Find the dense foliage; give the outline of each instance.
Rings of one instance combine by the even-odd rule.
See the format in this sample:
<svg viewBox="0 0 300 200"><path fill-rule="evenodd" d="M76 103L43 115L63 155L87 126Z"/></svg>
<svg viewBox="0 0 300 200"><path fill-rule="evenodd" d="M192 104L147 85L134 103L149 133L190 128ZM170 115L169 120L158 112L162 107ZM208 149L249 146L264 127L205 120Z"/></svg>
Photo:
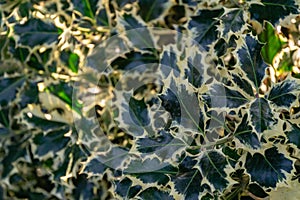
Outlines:
<svg viewBox="0 0 300 200"><path fill-rule="evenodd" d="M107 0L100 1L93 0L0 0L0 199L204 199L299 199L300 173L300 27L300 1L296 0Z"/></svg>

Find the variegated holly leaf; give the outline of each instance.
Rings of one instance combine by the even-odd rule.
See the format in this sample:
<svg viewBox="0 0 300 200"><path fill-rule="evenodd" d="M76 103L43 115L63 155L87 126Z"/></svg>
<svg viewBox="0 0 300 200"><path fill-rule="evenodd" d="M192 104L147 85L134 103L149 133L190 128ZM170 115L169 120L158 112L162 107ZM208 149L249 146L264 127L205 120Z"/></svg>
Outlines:
<svg viewBox="0 0 300 200"><path fill-rule="evenodd" d="M254 132L252 127L249 123L248 115L246 113L242 119L241 123L238 126L234 133L234 136L239 139L239 141L247 146L249 146L254 149L256 149L260 147L260 140L258 135Z"/></svg>
<svg viewBox="0 0 300 200"><path fill-rule="evenodd" d="M255 19L261 23L263 23L264 19L269 21L273 24L277 23L279 19L284 18L284 17L289 15L290 14L294 14L299 13L299 3L297 6L297 1L295 0L287 0L289 1L283 0L262 0L260 4L251 4L249 11L251 14L251 18Z"/></svg>
<svg viewBox="0 0 300 200"><path fill-rule="evenodd" d="M220 18L221 23L220 26L221 32L223 37L225 37L230 34L235 33L242 33L247 27L246 22L245 24L246 18L246 14L243 9L238 8L240 9L232 8L234 9L226 9Z"/></svg>
<svg viewBox="0 0 300 200"><path fill-rule="evenodd" d="M177 76L180 74L180 70L178 65L179 57L178 53L179 54L173 46L171 46L167 48L164 48L163 52L162 52L159 64L160 64L160 68L164 77L168 77L169 74L172 73L176 76Z"/></svg>
<svg viewBox="0 0 300 200"><path fill-rule="evenodd" d="M16 35L17 33L18 38L16 38L19 44L26 46L33 47L39 45L47 44L56 43L58 42L58 38L60 34L61 30L59 30L53 23L42 21L44 20L33 18L32 18L23 24L16 24L14 27L14 31Z"/></svg>
<svg viewBox="0 0 300 200"><path fill-rule="evenodd" d="M70 138L65 136L65 134L69 133L70 131L69 127L63 127L57 130L51 130L47 133L46 134L42 133L37 134L33 139L33 143L36 145L35 148L36 149L34 152L36 155L41 157L47 155L45 154L52 153L52 155L54 155L59 151L67 146L67 145L70 140Z"/></svg>
<svg viewBox="0 0 300 200"><path fill-rule="evenodd" d="M193 167L196 165L197 161L191 157L188 156L183 159L179 165L179 173L175 174L176 175L171 175L171 178L175 185L175 190L184 197L184 199L190 200L194 199L198 199L199 195L204 191L204 188L201 186L203 178L199 170Z"/></svg>
<svg viewBox="0 0 300 200"><path fill-rule="evenodd" d="M133 182L128 178L126 177L120 181L118 181L115 185L115 191L119 197L120 196L123 199L129 199L134 198L135 195L140 191L142 187L138 185L133 185Z"/></svg>
<svg viewBox="0 0 300 200"><path fill-rule="evenodd" d="M8 145L7 145L5 150L7 153L2 157L1 155L1 163L3 168L1 174L1 178L6 178L11 172L15 171L15 169L13 165L17 160L23 158L26 154L27 156L26 150L27 149L21 146L24 141L24 137L23 139L21 138L22 140L17 142L16 144Z"/></svg>
<svg viewBox="0 0 300 200"><path fill-rule="evenodd" d="M190 83L197 88L199 88L203 83L204 79L204 75L205 63L203 63L203 59L205 58L205 55L198 51L194 51L193 53L194 54L189 57L188 58L187 62L187 67L184 69L185 75L189 82Z"/></svg>
<svg viewBox="0 0 300 200"><path fill-rule="evenodd" d="M170 200L174 200L174 196L173 198L168 192L160 190L155 187L150 187L138 194L138 196L142 199L159 199Z"/></svg>
<svg viewBox="0 0 300 200"><path fill-rule="evenodd" d="M26 79L26 77L22 76L19 76L15 77L6 77L8 78L2 77L0 79L0 103L1 107L5 107L9 105L11 102L15 100L18 92L24 83Z"/></svg>
<svg viewBox="0 0 300 200"><path fill-rule="evenodd" d="M166 11L169 6L168 4L170 4L169 0L158 0L154 1L148 0L141 0L143 1L138 1L139 10L138 15L140 15L145 22L146 22L157 19L158 18Z"/></svg>
<svg viewBox="0 0 300 200"><path fill-rule="evenodd" d="M129 165L126 167L125 172L126 174L129 173L133 176L140 180L145 184L155 183L156 184L161 185L165 185L170 181L169 174L176 174L178 170L174 167L169 164L168 163L159 161L160 160L156 158L150 159L152 158L148 158L144 160L139 159L131 160Z"/></svg>
<svg viewBox="0 0 300 200"><path fill-rule="evenodd" d="M155 154L156 155L161 159L164 161L173 157L181 150L183 150L184 147L185 149L186 144L178 138L174 138L169 132L162 130L162 132L161 130L157 136L149 137L151 136L149 136L141 138L138 138L136 142L137 144L137 150L147 155Z"/></svg>
<svg viewBox="0 0 300 200"><path fill-rule="evenodd" d="M232 79L236 86L242 89L242 91L249 95L253 97L254 95L253 87L252 86L250 82L239 75L233 73L232 76L233 79Z"/></svg>
<svg viewBox="0 0 300 200"><path fill-rule="evenodd" d="M263 60L261 54L261 50L263 46L257 39L249 35L247 35L245 39L245 42L242 47L238 50L238 54L242 70L246 73L247 76L252 82L256 88L256 92L258 92L258 89L261 84L262 80L263 79L265 75L265 71L267 67L267 65Z"/></svg>
<svg viewBox="0 0 300 200"><path fill-rule="evenodd" d="M295 94L299 91L299 84L296 83L298 82L291 80L286 80L286 81L276 84L272 87L268 95L268 99L278 106L281 107L289 108L295 101L297 97L296 96Z"/></svg>
<svg viewBox="0 0 300 200"><path fill-rule="evenodd" d="M300 129L297 124L291 124L291 130L286 132L287 138L288 138L288 142L295 144L299 149L300 147Z"/></svg>
<svg viewBox="0 0 300 200"><path fill-rule="evenodd" d="M256 153L252 156L249 152L246 159L245 167L247 171L251 176L251 180L256 182L260 185L264 187L270 187L275 188L278 183L286 179L285 173L290 173L293 168L293 162L289 159L275 147L273 147L265 150L264 154Z"/></svg>
<svg viewBox="0 0 300 200"><path fill-rule="evenodd" d="M200 157L198 165L202 175L203 175L215 189L221 191L226 188L229 182L227 173L225 171L229 164L225 155L219 152L214 150L210 150L210 151L203 152L202 156Z"/></svg>
<svg viewBox="0 0 300 200"><path fill-rule="evenodd" d="M132 45L134 47L140 49L152 49L156 46L155 45L153 37L151 33L144 23L143 23L141 19L139 19L135 16L134 15L126 13L119 17L119 24L124 30L128 40Z"/></svg>
<svg viewBox="0 0 300 200"><path fill-rule="evenodd" d="M210 87L207 95L204 95L204 98L207 102L210 107L217 108L237 108L249 102L249 100L241 93L239 91L221 84L215 83Z"/></svg>
<svg viewBox="0 0 300 200"><path fill-rule="evenodd" d="M216 10L199 10L195 16L192 16L188 23L188 27L193 33L193 37L197 43L198 42L204 49L208 50L208 45L209 45L218 38L219 35L217 26L221 24L219 22L216 18L220 17L223 13L223 9L218 9Z"/></svg>
<svg viewBox="0 0 300 200"><path fill-rule="evenodd" d="M251 122L257 132L260 133L264 132L266 130L271 129L271 127L276 121L268 101L266 99L262 98L257 98L256 100L251 103L250 110L250 114Z"/></svg>

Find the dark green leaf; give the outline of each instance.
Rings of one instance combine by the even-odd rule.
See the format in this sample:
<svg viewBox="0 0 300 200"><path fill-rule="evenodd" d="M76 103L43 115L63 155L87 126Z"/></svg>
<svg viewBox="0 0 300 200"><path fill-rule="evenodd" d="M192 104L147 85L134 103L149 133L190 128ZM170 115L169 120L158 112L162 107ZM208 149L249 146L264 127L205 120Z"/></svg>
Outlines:
<svg viewBox="0 0 300 200"><path fill-rule="evenodd" d="M3 168L1 173L1 177L5 178L11 171L14 168L13 163L14 162L18 159L24 157L26 154L26 149L22 148L21 149L21 144L15 144L17 145L13 145L7 146L7 152L3 159L2 161L1 159L1 164Z"/></svg>
<svg viewBox="0 0 300 200"><path fill-rule="evenodd" d="M174 47L170 47L170 49L166 49L162 52L162 56L160 60L160 64L161 70L162 71L164 76L166 77L171 73L178 75L180 71L178 66L177 63L178 59L177 56L178 56L173 48Z"/></svg>
<svg viewBox="0 0 300 200"><path fill-rule="evenodd" d="M248 172L251 176L251 180L256 182L262 186L267 187L276 187L276 186L279 181L283 181L286 177L284 173L284 171L289 172L293 169L293 162L284 156L284 154L280 153L276 147L272 147L272 148L266 150L264 154L256 153L253 156L249 153L247 156L245 166Z"/></svg>
<svg viewBox="0 0 300 200"><path fill-rule="evenodd" d="M188 60L188 64L186 69L185 70L185 75L190 83L196 87L197 88L198 88L202 85L203 81L204 66L203 65L201 62L202 57L201 54L197 53L192 57L189 57Z"/></svg>
<svg viewBox="0 0 300 200"><path fill-rule="evenodd" d="M82 0L84 1L78 0L72 0L72 2L74 6L75 10L77 10L83 15L91 18L94 19L95 13L96 13L98 0Z"/></svg>
<svg viewBox="0 0 300 200"><path fill-rule="evenodd" d="M294 124L291 124L291 131L286 132L286 134L288 138L288 142L295 144L299 149L300 147L300 127L299 129L298 125Z"/></svg>
<svg viewBox="0 0 300 200"><path fill-rule="evenodd" d="M33 47L39 45L47 44L51 43L56 42L58 41L59 31L57 27L53 24L51 23L45 22L39 19L38 19L33 18L28 20L25 24L19 24L15 25L14 30L16 34L20 36L20 38L18 42L23 45L28 45L26 46Z"/></svg>
<svg viewBox="0 0 300 200"><path fill-rule="evenodd" d="M145 22L147 22L160 17L160 15L164 12L165 8L164 9L166 2L167 4L168 0L141 0L143 1L139 1L138 6L139 4L139 12L138 14L142 17Z"/></svg>
<svg viewBox="0 0 300 200"><path fill-rule="evenodd" d="M216 151L213 150L211 151L204 152L204 153L199 162L199 166L201 170L203 176L213 185L215 189L222 191L227 186L228 182L226 179L227 177L226 173L224 171L228 164L226 157L222 154Z"/></svg>
<svg viewBox="0 0 300 200"><path fill-rule="evenodd" d="M134 176L139 179L144 183L155 183L159 185L166 185L170 180L169 176L168 175L172 174L176 174L178 170L174 167L165 163L162 164L162 166L158 166L160 165L157 159L146 159L145 161L137 160L133 160L133 163L130 163L129 168L125 170L131 170L130 173ZM137 169L138 173L134 172L133 168ZM145 172L141 171L140 172L140 168L144 168L142 169L146 171ZM148 167L143 166L148 164Z"/></svg>
<svg viewBox="0 0 300 200"><path fill-rule="evenodd" d="M97 12L96 17L96 19L97 25L102 26L109 26L109 22L108 15L106 9L101 9Z"/></svg>
<svg viewBox="0 0 300 200"><path fill-rule="evenodd" d="M259 35L259 39L262 43L266 43L265 44L262 49L261 53L263 58L265 62L271 65L273 64L273 60L276 55L282 48L285 43L280 39L278 34L276 33L275 29L272 25L272 24L266 21L264 23L264 28L263 32Z"/></svg>
<svg viewBox="0 0 300 200"><path fill-rule="evenodd" d="M253 88L252 87L250 83L248 83L250 82L246 80L240 76L235 74L232 74L233 80L233 81L236 85L238 87L242 89L248 94L252 96L254 96Z"/></svg>
<svg viewBox="0 0 300 200"><path fill-rule="evenodd" d="M34 115L33 116L29 118L28 116L24 114L24 118L27 122L36 127L39 127L41 130L46 131L53 129L59 128L65 126L66 124L60 122L52 121L38 117Z"/></svg>
<svg viewBox="0 0 300 200"><path fill-rule="evenodd" d="M72 192L72 197L73 195L74 199L101 199L101 197L103 194L103 188L99 187L99 185L95 185L94 181L87 177L87 175L83 174L81 174L76 177L77 178L72 178L72 183L73 181L74 188Z"/></svg>
<svg viewBox="0 0 300 200"><path fill-rule="evenodd" d="M124 178L124 179L118 182L117 182L115 190L115 192L119 195L124 199L130 199L134 198L135 195L141 190L141 186L135 185L137 186L132 186L132 181L130 179L126 178Z"/></svg>
<svg viewBox="0 0 300 200"><path fill-rule="evenodd" d="M197 162L197 161L193 159L190 157L186 157L181 162L179 166L179 173L171 176L172 181L174 182L176 191L184 196L186 200L189 200L198 199L199 194L204 190L202 186L201 188L201 183L203 178L199 170L193 168Z"/></svg>
<svg viewBox="0 0 300 200"><path fill-rule="evenodd" d="M159 155L163 154L165 158L170 158L174 152L180 148L184 147L186 145L181 140L173 138L173 136L168 132L164 131L160 131L159 135L156 137L146 137L137 139L137 144L138 144L137 148L140 152L145 153L155 153Z"/></svg>
<svg viewBox="0 0 300 200"><path fill-rule="evenodd" d="M260 147L260 143L259 139L257 135L253 130L248 121L248 115L244 115L244 116L241 122L238 126L234 133L234 136L240 140L243 144L250 146L255 149L256 149Z"/></svg>
<svg viewBox="0 0 300 200"><path fill-rule="evenodd" d="M70 139L64 136L69 130L69 128L62 128L64 129L53 131L51 131L45 135L42 133L39 134L35 136L33 140L34 142L37 146L36 154L40 156L42 156L50 152L53 152L54 154L65 147L66 147Z"/></svg>
<svg viewBox="0 0 300 200"><path fill-rule="evenodd" d="M250 109L251 121L253 126L254 126L256 131L259 133L261 133L266 130L271 128L270 127L277 121L274 118L273 114L268 101L266 99L262 98L258 98L251 104Z"/></svg>
<svg viewBox="0 0 300 200"><path fill-rule="evenodd" d="M154 187L149 187L151 188L148 188L140 193L138 196L141 197L141 198L146 200L147 199L154 199L173 200L175 199L166 192L160 190Z"/></svg>
<svg viewBox="0 0 300 200"><path fill-rule="evenodd" d="M209 91L210 92L209 96L205 97L209 102L209 105L215 108L229 107L230 108L237 108L249 102L249 100L240 93L240 92L233 89L231 89L226 86L219 84L213 84Z"/></svg>
<svg viewBox="0 0 300 200"><path fill-rule="evenodd" d="M263 45L259 43L260 42L248 34L245 39L246 42L241 49L238 50L239 60L240 58L241 67L244 71L249 79L253 82L255 87L256 87L257 93L262 80L265 75L265 71L268 66L267 65L263 60L261 54L261 50Z"/></svg>
<svg viewBox="0 0 300 200"><path fill-rule="evenodd" d="M86 163L85 163L83 172L84 171L86 173L96 175L103 175L105 171L107 168L107 166L102 163L99 159L95 158L92 159Z"/></svg>
<svg viewBox="0 0 300 200"><path fill-rule="evenodd" d="M129 40L133 45L135 47L139 49L151 49L155 48L153 39L148 29L145 25L142 24L142 22L138 21L133 15L129 14L124 14L121 19L121 23L124 27L126 31L126 34Z"/></svg>
<svg viewBox="0 0 300 200"><path fill-rule="evenodd" d="M6 106L12 101L15 99L16 99L16 95L18 92L18 91L25 81L25 77L21 76L20 77L6 78L2 77L1 79L0 77L0 103L1 107L5 107Z"/></svg>
<svg viewBox="0 0 300 200"><path fill-rule="evenodd" d="M241 32L243 27L245 27L244 15L244 11L241 9L231 9L229 10L225 10L225 12L220 18L221 22L223 26L223 30L222 35L226 36L228 33L233 32L233 33L237 32Z"/></svg>
<svg viewBox="0 0 300 200"><path fill-rule="evenodd" d="M285 81L280 83L273 86L269 93L268 98L268 99L274 103L278 106L282 106L288 108L290 107L292 103L296 100L296 97L294 93L299 90L299 86L295 81L287 80Z"/></svg>
<svg viewBox="0 0 300 200"><path fill-rule="evenodd" d="M255 19L261 23L265 20L270 21L274 26L278 21L279 19L284 17L292 13L294 14L299 13L299 8L296 4L296 0L263 0L260 2L264 5L252 4L251 5L250 10L249 10L251 14L251 18Z"/></svg>
<svg viewBox="0 0 300 200"><path fill-rule="evenodd" d="M191 20L189 21L188 28L194 30L195 32L194 37L197 42L207 50L208 50L208 46L206 45L209 45L218 38L219 33L218 35L217 25L219 25L219 21L214 18L220 17L223 12L223 8L218 10L200 10L197 14L196 16L191 17Z"/></svg>

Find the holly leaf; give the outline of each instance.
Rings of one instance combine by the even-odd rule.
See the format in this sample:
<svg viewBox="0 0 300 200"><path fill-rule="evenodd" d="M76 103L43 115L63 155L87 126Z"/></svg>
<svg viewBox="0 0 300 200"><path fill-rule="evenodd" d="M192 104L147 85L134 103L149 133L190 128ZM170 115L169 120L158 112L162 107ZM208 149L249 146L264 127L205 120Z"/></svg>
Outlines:
<svg viewBox="0 0 300 200"><path fill-rule="evenodd" d="M20 76L18 77L14 77L8 78L10 77L5 78L5 77L0 78L0 103L1 107L5 107L5 106L9 105L9 103L16 99L16 96L21 87L24 83L25 82L25 78L24 76Z"/></svg>
<svg viewBox="0 0 300 200"><path fill-rule="evenodd" d="M251 96L255 96L254 95L253 89L249 81L236 74L232 74L233 81L237 87L241 88L245 93Z"/></svg>
<svg viewBox="0 0 300 200"><path fill-rule="evenodd" d="M207 50L208 50L208 45L210 45L213 41L217 40L219 34L217 28L218 25L220 25L219 21L215 18L217 18L222 15L223 11L223 9L220 9L216 10L199 10L196 16L192 16L188 24L188 28L192 30L194 37L196 41L197 42Z"/></svg>
<svg viewBox="0 0 300 200"><path fill-rule="evenodd" d="M273 64L273 60L276 55L282 48L285 43L285 42L282 41L279 36L276 32L275 29L271 23L267 21L264 21L264 28L262 32L258 37L261 42L266 44L263 47L261 51L261 54L265 62L271 65Z"/></svg>
<svg viewBox="0 0 300 200"><path fill-rule="evenodd" d="M179 166L179 173L175 175L172 175L171 178L175 185L175 189L178 193L183 195L185 200L189 200L198 199L199 194L204 191L204 188L200 186L203 179L203 178L199 170L193 168L197 162L197 161L187 156L181 162Z"/></svg>
<svg viewBox="0 0 300 200"><path fill-rule="evenodd" d="M288 142L295 144L299 149L300 147L300 127L299 129L298 125L294 124L291 124L291 130L286 132L287 138L288 138Z"/></svg>
<svg viewBox="0 0 300 200"><path fill-rule="evenodd" d="M163 159L163 160L167 159L172 158L175 153L186 146L184 142L178 139L173 137L169 132L163 130L159 132L159 133L156 137L152 137L148 136L141 138L137 139L137 150L140 152L147 154L155 154L159 156L159 158Z"/></svg>
<svg viewBox="0 0 300 200"><path fill-rule="evenodd" d="M242 94L238 91L230 88L224 85L218 84L214 84L210 87L209 92L209 94L204 96L206 100L207 101L211 107L218 108L222 108L226 107L233 108L237 108L249 102L249 100Z"/></svg>
<svg viewBox="0 0 300 200"><path fill-rule="evenodd" d="M123 26L126 33L125 33L127 37L129 42L135 47L139 49L152 49L155 47L153 38L149 30L144 24L143 22L131 14L125 14L120 17L119 22L122 28Z"/></svg>
<svg viewBox="0 0 300 200"><path fill-rule="evenodd" d="M143 199L157 199L170 200L174 200L174 198L167 193L168 192L162 191L154 187L150 187L143 191L139 194L137 195Z"/></svg>
<svg viewBox="0 0 300 200"><path fill-rule="evenodd" d="M166 0L154 0L156 1L148 0L143 0L138 2L139 7L139 11L138 13L142 18L145 22L148 22L155 19L159 18L166 9L167 3L170 1Z"/></svg>
<svg viewBox="0 0 300 200"><path fill-rule="evenodd" d="M295 0L262 0L260 4L251 4L250 8L249 10L251 14L251 18L255 19L261 23L265 20L270 21L274 26L278 21L278 20L290 14L295 14L299 13L299 8L297 5Z"/></svg>
<svg viewBox="0 0 300 200"><path fill-rule="evenodd" d="M141 190L141 186L137 185L134 186L132 181L128 178L127 177L123 179L122 180L117 182L115 187L115 191L118 195L124 199L130 199L134 198L135 195Z"/></svg>
<svg viewBox="0 0 300 200"><path fill-rule="evenodd" d="M225 171L225 169L228 165L229 164L225 156L219 152L214 150L209 150L211 151L204 152L201 158L200 159L198 164L202 174L214 187L216 189L221 191L226 188L227 184L228 186L227 174Z"/></svg>
<svg viewBox="0 0 300 200"><path fill-rule="evenodd" d="M50 152L53 152L53 156L54 155L60 150L66 147L68 142L70 141L70 138L66 137L65 138L65 134L69 132L69 127L64 127L59 130L54 130L47 133L46 134L42 133L37 134L33 139L34 144L36 145L36 149L35 153L39 156L43 156Z"/></svg>
<svg viewBox="0 0 300 200"><path fill-rule="evenodd" d="M255 132L253 130L251 125L249 124L248 120L248 116L246 113L243 118L241 122L236 129L234 133L234 136L240 140L240 142L255 149L259 148L260 147L260 143L259 138Z"/></svg>
<svg viewBox="0 0 300 200"><path fill-rule="evenodd" d="M244 9L238 9L235 8L231 9L225 9L225 11L221 17L220 16L221 26L222 32L221 32L223 37L228 35L230 32L234 33L238 32L242 32L247 26L245 22L245 14L243 10Z"/></svg>
<svg viewBox="0 0 300 200"><path fill-rule="evenodd" d="M256 153L252 156L249 152L246 159L245 167L247 171L251 176L251 180L256 182L261 186L266 187L270 187L275 188L278 182L286 179L286 177L284 173L284 171L289 172L293 169L293 162L287 158L286 158L284 154L280 153L276 147L273 147L266 150L265 150L264 154Z"/></svg>
<svg viewBox="0 0 300 200"><path fill-rule="evenodd" d="M262 98L258 98L251 104L250 109L251 122L255 129L258 133L261 133L266 130L271 128L270 127L277 121L274 118L273 114L268 101L266 99Z"/></svg>
<svg viewBox="0 0 300 200"><path fill-rule="evenodd" d="M277 106L282 107L289 108L293 103L296 99L296 97L295 92L299 91L299 86L295 81L289 80L285 80L285 81L278 83L272 87L268 95L268 100L269 100L276 104Z"/></svg>
<svg viewBox="0 0 300 200"><path fill-rule="evenodd" d="M14 32L20 37L18 41L21 45L25 45L31 47L38 46L36 45L50 44L58 41L58 38L60 34L60 30L53 24L49 22L45 22L40 19L32 18L23 24L16 24L14 27Z"/></svg>
<svg viewBox="0 0 300 200"><path fill-rule="evenodd" d="M73 6L74 4L74 9L78 11L83 15L88 17L94 19L95 13L96 13L98 0L86 0L82 1L78 0L72 0Z"/></svg>
<svg viewBox="0 0 300 200"><path fill-rule="evenodd" d="M253 83L256 88L256 92L257 92L262 80L265 75L265 71L268 66L267 65L263 60L261 54L262 44L260 44L258 40L249 35L247 35L245 39L245 42L241 49L238 50L238 54L240 61L241 67L246 74L247 76Z"/></svg>

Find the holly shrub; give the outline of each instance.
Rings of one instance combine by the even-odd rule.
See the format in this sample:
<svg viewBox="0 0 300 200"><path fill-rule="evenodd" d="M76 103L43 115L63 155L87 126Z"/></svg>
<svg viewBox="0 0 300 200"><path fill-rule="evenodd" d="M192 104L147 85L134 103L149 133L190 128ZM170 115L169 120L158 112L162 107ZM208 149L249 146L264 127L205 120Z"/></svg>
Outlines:
<svg viewBox="0 0 300 200"><path fill-rule="evenodd" d="M214 199L300 199L300 49L300 0L81 0L0 0L0 199L163 199L209 200Z"/></svg>

